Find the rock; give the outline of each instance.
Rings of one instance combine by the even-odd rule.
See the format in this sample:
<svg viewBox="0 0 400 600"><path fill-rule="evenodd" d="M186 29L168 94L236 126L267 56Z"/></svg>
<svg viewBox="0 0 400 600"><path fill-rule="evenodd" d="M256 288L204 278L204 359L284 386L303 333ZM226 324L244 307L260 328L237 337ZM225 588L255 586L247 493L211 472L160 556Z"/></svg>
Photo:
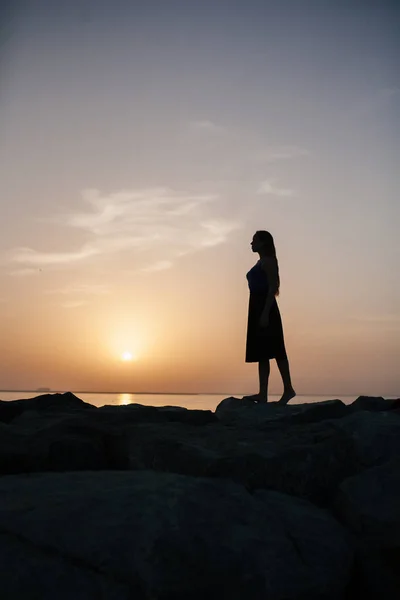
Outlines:
<svg viewBox="0 0 400 600"><path fill-rule="evenodd" d="M332 428L345 434L353 445L356 458L360 466L360 470L382 464L400 455L400 419L391 410L390 412L384 411L376 413L361 411L350 415L342 419L337 419L330 422Z"/></svg>
<svg viewBox="0 0 400 600"><path fill-rule="evenodd" d="M356 567L352 583L352 589L355 596L369 599L382 598L386 600L397 600L399 596L400 582L400 456L385 464L368 470L342 482L337 493L332 507L335 514L357 538Z"/></svg>
<svg viewBox="0 0 400 600"><path fill-rule="evenodd" d="M398 600L400 587L399 567L400 561L400 546L384 548L365 547L363 545L356 547L355 561L352 576L348 588L348 599L359 598L366 600Z"/></svg>
<svg viewBox="0 0 400 600"><path fill-rule="evenodd" d="M400 452L400 420L389 414L374 414L361 412L342 419L336 419L310 424L299 424L277 428L274 424L266 434L260 429L238 428L210 425L205 428L189 428L180 424L141 424L114 439L115 455L119 457L120 468L149 469L193 475L224 478L240 483L250 490L263 488L276 490L308 499L319 506L328 506L339 485L344 479L365 469L388 460Z"/></svg>
<svg viewBox="0 0 400 600"><path fill-rule="evenodd" d="M24 399L12 401L0 401L0 421L8 423L20 415L25 411L57 411L68 410L69 412L79 410L97 409L93 405L84 402L70 392L65 393L47 394L28 399Z"/></svg>
<svg viewBox="0 0 400 600"><path fill-rule="evenodd" d="M45 432L51 429L63 431L67 425L72 422L77 422L86 423L93 422L93 416L97 413L82 411L83 412L69 411L45 411L41 412L33 410L26 410L12 420L9 425L12 430L19 433L30 435L41 432ZM90 414L92 418L88 419L84 418L86 414Z"/></svg>
<svg viewBox="0 0 400 600"><path fill-rule="evenodd" d="M380 466L366 470L359 474L344 480L340 485L333 505L335 512L349 529L369 543L377 543L384 546L396 544L400 544L400 456Z"/></svg>
<svg viewBox="0 0 400 600"><path fill-rule="evenodd" d="M208 476L212 471L212 466L217 458L221 457L221 452L209 446L205 440L179 425L171 424L162 431L155 427L145 426L136 428L134 436L127 437L124 450L128 459L128 468L135 470L146 469L151 469L158 471L177 473L196 476Z"/></svg>
<svg viewBox="0 0 400 600"><path fill-rule="evenodd" d="M99 427L96 423L92 424L79 416L75 418L68 414L62 417L57 413L56 417L35 418L32 414L28 419L23 414L9 425L0 424L0 474L59 470L63 471L68 470L104 469L115 468L113 445L115 435L111 430L108 434L106 427ZM18 426L14 428L14 422L18 422Z"/></svg>
<svg viewBox="0 0 400 600"><path fill-rule="evenodd" d="M274 448L263 452L262 448L255 446L246 452L232 452L227 456L214 460L212 465L208 467L208 475L226 477L243 484L250 490L264 488L276 490L302 498L306 498L318 506L325 506L329 504L341 481L358 470L350 442L344 436L333 433L329 434L325 433L320 439L296 440L295 436L291 444L285 443L276 444Z"/></svg>
<svg viewBox="0 0 400 600"><path fill-rule="evenodd" d="M6 401L0 400L0 422L7 423L11 421L17 416L21 414L22 410L21 405L14 404L16 401Z"/></svg>
<svg viewBox="0 0 400 600"><path fill-rule="evenodd" d="M250 400L241 400L231 397L222 401L217 407L215 413L218 419L223 423L242 427L263 428L274 423L277 425L301 423L313 423L329 419L340 418L348 414L348 408L341 400L331 400L322 402L308 403L296 405L289 405L283 406L276 402L263 404L255 403Z"/></svg>
<svg viewBox="0 0 400 600"><path fill-rule="evenodd" d="M138 600L202 600L206 597L254 600L335 600L343 596L352 565L352 549L345 531L329 514L305 502L273 492L263 492L252 496L241 486L231 482L144 471L139 473L125 472L90 472L3 477L0 481L0 556L6 556L7 567L2 574L2 599L6 589L9 599L27 600L36 597L45 600L67 597L59 583L65 581L66 589L76 588L75 598L134 598ZM73 585L67 581L69 575L75 579ZM32 560L32 548L39 560Z"/></svg>
<svg viewBox="0 0 400 600"><path fill-rule="evenodd" d="M94 470L107 469L108 463L105 447L101 439L96 443L93 439L89 439L82 436L71 436L65 436L50 442L48 449L48 455L46 463L42 468L45 470L63 471Z"/></svg>
<svg viewBox="0 0 400 600"><path fill-rule="evenodd" d="M273 430L267 438L263 431L244 429L237 430L219 425L209 425L205 428L189 427L178 423L154 424L142 423L113 438L114 463L125 469L147 469L191 475L224 478L240 483L250 490L264 488L276 490L308 499L318 505L323 506L330 502L341 481L359 470L359 466L354 459L354 449L351 441L346 434L315 423L311 431L303 425L287 430Z"/></svg>
<svg viewBox="0 0 400 600"><path fill-rule="evenodd" d="M31 450L29 442L26 438L13 431L6 425L0 422L0 474L8 474L26 472L30 472L32 469L32 459L30 451Z"/></svg>
<svg viewBox="0 0 400 600"><path fill-rule="evenodd" d="M341 400L335 399L336 400L331 400L319 402L306 403L302 405L294 405L297 406L302 406L301 410L292 412L294 413L291 417L291 422L296 423L314 423L330 419L339 419L348 415L348 408Z"/></svg>
<svg viewBox="0 0 400 600"><path fill-rule="evenodd" d="M382 411L391 410L396 408L396 404L399 400L393 400L385 399L382 397L359 396L349 407L351 411L357 411L361 410L377 412Z"/></svg>
<svg viewBox="0 0 400 600"><path fill-rule="evenodd" d="M115 578L106 577L100 570L93 569L91 564L83 561L75 561L73 557L68 557L58 553L53 548L50 552L44 547L37 546L14 534L0 534L0 566L1 600L49 600L53 598L59 600L71 600L71 598L82 600L94 599L103 600L131 600L133 596L128 586L118 582ZM135 595L136 599L144 596Z"/></svg>
<svg viewBox="0 0 400 600"><path fill-rule="evenodd" d="M30 598L29 589L32 585L37 598L77 596L78 587L85 598L125 598L168 600L209 597L303 599L342 598L346 579L336 543L326 519L329 508L347 529L356 549L356 560L346 598L397 600L398 578L395 568L400 558L399 529L397 522L400 448L400 421L396 401L390 410L380 410L384 398L360 400L352 411L337 400L306 405L257 405L250 401L227 397L214 413L170 407L125 406L86 409L77 397L56 398L52 396L37 403L26 400L0 403L0 409L15 404L19 410L5 408L0 425L0 499L0 546L1 598ZM22 579L12 575L22 570L16 564L25 566ZM341 531L347 551L352 542ZM59 581L64 588L58 594L54 592ZM336 572L338 587L331 583ZM30 475L9 476L10 472ZM285 575L294 573L293 582Z"/></svg>
<svg viewBox="0 0 400 600"><path fill-rule="evenodd" d="M319 506L327 506L343 479L388 460L400 452L400 420L390 412L373 413L361 411L346 417L311 423L295 423L278 420L265 420L263 428L237 427L218 421L208 423L208 413L186 416L190 411L172 411L136 406L130 411L119 412L117 406L109 410L81 411L77 413L25 413L12 421L0 446L0 472L9 473L40 471L65 471L95 469L150 469L188 475L226 478L240 483L250 490L262 488L275 490L308 499ZM206 423L200 426L201 419Z"/></svg>
<svg viewBox="0 0 400 600"><path fill-rule="evenodd" d="M323 571L322 565L326 560L336 562L338 557L331 554L331 548L332 534L335 529L332 522L325 520L326 516L332 517L328 512L323 510L315 511L315 507L307 501L298 499L294 502L291 496L275 492L258 491L254 494L256 498L264 499L268 507L268 512L280 521L295 545L299 555L305 563L309 562L310 555L314 556L315 561L320 563ZM321 572L317 569L313 575L310 571L310 576L315 578L315 596L318 597L318 589L323 582L319 579ZM344 537L348 550L353 549L353 540L346 530ZM324 538L328 540L327 555L323 549L322 554L317 558L317 553L321 551L321 547ZM340 598L341 592L337 587L332 593L333 597ZM320 538L316 544L314 536ZM347 550L347 558L352 562ZM303 528L307 527L307 533Z"/></svg>
<svg viewBox="0 0 400 600"><path fill-rule="evenodd" d="M181 407L170 406L158 407L146 406L138 404L133 404L129 405L116 407L114 406L104 406L96 410L96 415L100 420L104 415L108 423L110 419L114 422L124 423L159 422L176 422L194 425L204 425L217 422L217 418L213 412L209 410L202 410L188 409Z"/></svg>

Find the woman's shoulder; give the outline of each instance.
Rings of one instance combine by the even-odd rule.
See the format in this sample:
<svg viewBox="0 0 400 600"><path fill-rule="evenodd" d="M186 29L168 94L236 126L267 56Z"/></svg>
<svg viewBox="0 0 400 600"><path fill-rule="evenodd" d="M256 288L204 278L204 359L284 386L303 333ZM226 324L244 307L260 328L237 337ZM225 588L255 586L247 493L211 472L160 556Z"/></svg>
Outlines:
<svg viewBox="0 0 400 600"><path fill-rule="evenodd" d="M260 259L259 264L263 271L266 272L269 277L275 277L277 276L278 268L277 261L276 257L270 256L266 257L264 257Z"/></svg>
<svg viewBox="0 0 400 600"><path fill-rule="evenodd" d="M267 257L262 257L258 262L259 264L264 265L276 265L277 263L277 258L274 256L265 256Z"/></svg>

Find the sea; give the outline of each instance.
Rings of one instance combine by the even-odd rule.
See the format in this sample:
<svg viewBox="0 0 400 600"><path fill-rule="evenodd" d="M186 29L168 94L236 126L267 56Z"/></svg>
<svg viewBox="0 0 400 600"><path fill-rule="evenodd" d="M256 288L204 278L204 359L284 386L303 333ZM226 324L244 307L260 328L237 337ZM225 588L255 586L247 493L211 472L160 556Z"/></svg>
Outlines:
<svg viewBox="0 0 400 600"><path fill-rule="evenodd" d="M207 410L214 411L220 402L224 399L231 396L241 399L243 395L233 394L196 394L190 393L186 394L138 393L111 393L83 392L75 391L74 394L82 400L97 407L108 405L113 406L136 404L159 407L164 406L172 406L183 407L188 409ZM290 405L317 402L335 399L339 399L346 404L350 404L359 396L351 396L343 395L339 396L331 395L299 395L290 401ZM37 390L27 391L17 391L0 391L0 400L7 401L32 398L47 393L63 393L68 390L61 390L41 391ZM276 402L280 399L281 395L269 395L268 402ZM385 396L386 399L397 398L394 396Z"/></svg>

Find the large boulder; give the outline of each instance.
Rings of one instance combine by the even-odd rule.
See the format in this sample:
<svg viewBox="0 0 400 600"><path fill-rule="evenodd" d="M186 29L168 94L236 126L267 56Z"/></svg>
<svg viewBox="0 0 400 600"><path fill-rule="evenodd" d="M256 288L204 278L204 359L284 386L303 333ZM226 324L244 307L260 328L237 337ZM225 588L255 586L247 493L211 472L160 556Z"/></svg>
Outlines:
<svg viewBox="0 0 400 600"><path fill-rule="evenodd" d="M106 427L101 427L96 423L92 423L79 415L73 418L70 414L66 414L48 417L48 412L42 419L28 411L7 425L0 423L0 474L46 471L56 471L98 469L107 469L115 467L113 448L113 444L116 434L112 432L108 432ZM17 420L18 424L13 426Z"/></svg>
<svg viewBox="0 0 400 600"><path fill-rule="evenodd" d="M384 399L383 397L359 396L350 406L350 411L357 411L362 410L376 412L391 410L396 408L399 400L391 399Z"/></svg>
<svg viewBox="0 0 400 600"><path fill-rule="evenodd" d="M137 404L132 404L118 407L106 405L96 410L96 417L100 419L104 418L109 424L110 422L121 425L129 423L156 422L175 422L199 426L217 422L217 418L213 412L209 410L188 409L183 407L171 406L156 407Z"/></svg>
<svg viewBox="0 0 400 600"><path fill-rule="evenodd" d="M49 551L44 547L39 547L12 533L0 533L0 566L1 600L69 600L73 598L78 600L130 600L134 598L141 599L144 595L134 594L133 586L129 586L116 578L107 576L89 562L81 560L74 560L74 557L62 555L53 548Z"/></svg>
<svg viewBox="0 0 400 600"><path fill-rule="evenodd" d="M355 535L357 540L356 567L352 583L352 587L355 597L361 597L371 600L382 597L386 600L395 600L399 599L400 580L400 456L383 465L365 471L342 482L336 495L332 508L339 520Z"/></svg>
<svg viewBox="0 0 400 600"><path fill-rule="evenodd" d="M32 462L31 449L29 441L26 437L17 433L10 429L10 427L0 422L0 474L10 474L15 473L28 472L32 470Z"/></svg>
<svg viewBox="0 0 400 600"><path fill-rule="evenodd" d="M264 450L261 446L233 451L228 455L215 459L208 469L208 474L220 477L227 477L244 485L250 490L262 488L272 489L303 498L307 499L319 506L327 506L341 481L358 470L351 444L345 436L334 432L321 432L320 437L311 435L306 439L293 437L292 443L284 442L277 443L271 448Z"/></svg>
<svg viewBox="0 0 400 600"><path fill-rule="evenodd" d="M333 506L335 512L346 525L350 529L358 536L369 543L380 544L384 546L400 545L400 456L384 464L367 470L344 480L339 487Z"/></svg>
<svg viewBox="0 0 400 600"><path fill-rule="evenodd" d="M20 416L18 426L7 428L7 434L0 443L0 472L7 473L114 469L153 470L197 476L217 477L236 481L250 490L262 488L277 490L307 499L321 506L328 503L342 480L358 471L352 440L348 434L320 423L274 427L269 431L257 429L228 427L218 422L201 427L178 422L124 422L115 416L108 421L97 411L72 417L67 415L54 421L45 420L40 429L36 420Z"/></svg>
<svg viewBox="0 0 400 600"><path fill-rule="evenodd" d="M206 429L205 425L217 422L215 415L211 411L189 410L177 407L149 407L138 405L127 407L104 407L99 409L77 411L66 408L54 411L50 410L26 410L5 426L7 433L0 442L0 473L15 473L35 471L55 471L98 469L129 468L129 450L125 441L129 437L135 437L136 428L143 424L155 425L156 434L159 439L158 448L162 444L164 428L173 427L186 431ZM146 453L146 440L142 439L144 446L139 452ZM147 463L145 468L153 468ZM186 453L186 463L189 458Z"/></svg>
<svg viewBox="0 0 400 600"><path fill-rule="evenodd" d="M62 429L67 422L69 426L97 426L104 429L118 431L123 431L132 425L142 423L178 423L201 426L218 422L217 418L213 412L208 410L191 410L181 407L166 406L162 407L156 407L137 404L122 406L110 406L106 405L100 408L96 408L91 405L95 410L85 410L79 411L60 406L57 411L51 410L36 410L28 408L18 416L13 417L12 427L21 432L29 433L50 428L60 424Z"/></svg>
<svg viewBox="0 0 400 600"><path fill-rule="evenodd" d="M198 411L190 418L190 411L136 406L120 412L117 406L109 410L80 411L76 413L26 412L2 428L6 430L0 441L0 473L13 473L44 471L56 471L126 469L137 470L150 469L196 476L220 477L241 483L248 489L272 489L308 499L321 507L327 505L344 479L365 469L382 463L400 453L400 419L392 412L375 413L360 411L343 418L337 418L310 423L285 421L279 418L265 419L262 427L237 426L225 424L206 411ZM259 407L253 407L245 410L257 412Z"/></svg>
<svg viewBox="0 0 400 600"><path fill-rule="evenodd" d="M357 461L359 462L360 470L382 464L400 455L400 420L397 415L390 411L375 412L361 411L350 415L342 419L337 419L330 422L329 426L338 432L345 435L352 444Z"/></svg>
<svg viewBox="0 0 400 600"><path fill-rule="evenodd" d="M168 423L162 425L142 424L129 431L125 436L114 440L114 447L118 447L118 456L127 458L126 468L137 470L151 470L177 473L196 476L209 476L213 462L222 455L222 448L218 448L217 434L224 438L224 432L215 428L198 431L197 427L183 426L179 423ZM125 465L122 460L121 465Z"/></svg>
<svg viewBox="0 0 400 600"><path fill-rule="evenodd" d="M293 405L281 405L277 402L265 403L256 403L247 399L241 399L230 397L223 400L217 407L215 413L218 419L224 424L245 427L249 427L261 429L273 425L281 426L285 425L301 423L313 423L329 419L340 418L348 414L348 407L340 400L333 400Z"/></svg>
<svg viewBox="0 0 400 600"><path fill-rule="evenodd" d="M65 393L45 394L33 398L10 401L0 401L0 421L8 423L20 415L25 411L35 411L39 412L52 411L72 411L89 410L91 409L96 410L94 406L81 400L70 391Z"/></svg>
<svg viewBox="0 0 400 600"><path fill-rule="evenodd" d="M353 555L350 540L341 526L327 513L303 501L273 492L261 492L251 496L242 486L226 481L144 471L139 473L125 472L90 472L3 477L0 481L0 552L2 600L20 600L66 598L134 598L138 600L202 600L206 597L257 600L335 600L342 597L349 579Z"/></svg>
<svg viewBox="0 0 400 600"><path fill-rule="evenodd" d="M216 424L201 428L174 423L156 424L142 423L113 438L113 450L114 462L121 468L137 470L148 469L198 476L218 477L232 480L242 484L249 490L268 488L306 498L321 506L328 504L341 481L358 470L354 463L353 445L345 434L334 430L327 430L317 423L310 431L303 425L270 432L268 436L261 430L235 429Z"/></svg>

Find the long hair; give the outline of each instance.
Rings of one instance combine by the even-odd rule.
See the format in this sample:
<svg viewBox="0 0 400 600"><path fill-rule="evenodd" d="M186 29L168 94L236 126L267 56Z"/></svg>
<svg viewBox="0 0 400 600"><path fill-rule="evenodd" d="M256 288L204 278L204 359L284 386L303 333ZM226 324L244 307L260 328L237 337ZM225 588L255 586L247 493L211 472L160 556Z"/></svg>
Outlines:
<svg viewBox="0 0 400 600"><path fill-rule="evenodd" d="M270 232L263 230L257 230L256 234L263 246L265 250L267 255L275 258L276 262L277 270L277 276L278 286L276 291L275 296L279 296L280 290L280 285L279 266L278 259L277 259L275 246L273 238Z"/></svg>

